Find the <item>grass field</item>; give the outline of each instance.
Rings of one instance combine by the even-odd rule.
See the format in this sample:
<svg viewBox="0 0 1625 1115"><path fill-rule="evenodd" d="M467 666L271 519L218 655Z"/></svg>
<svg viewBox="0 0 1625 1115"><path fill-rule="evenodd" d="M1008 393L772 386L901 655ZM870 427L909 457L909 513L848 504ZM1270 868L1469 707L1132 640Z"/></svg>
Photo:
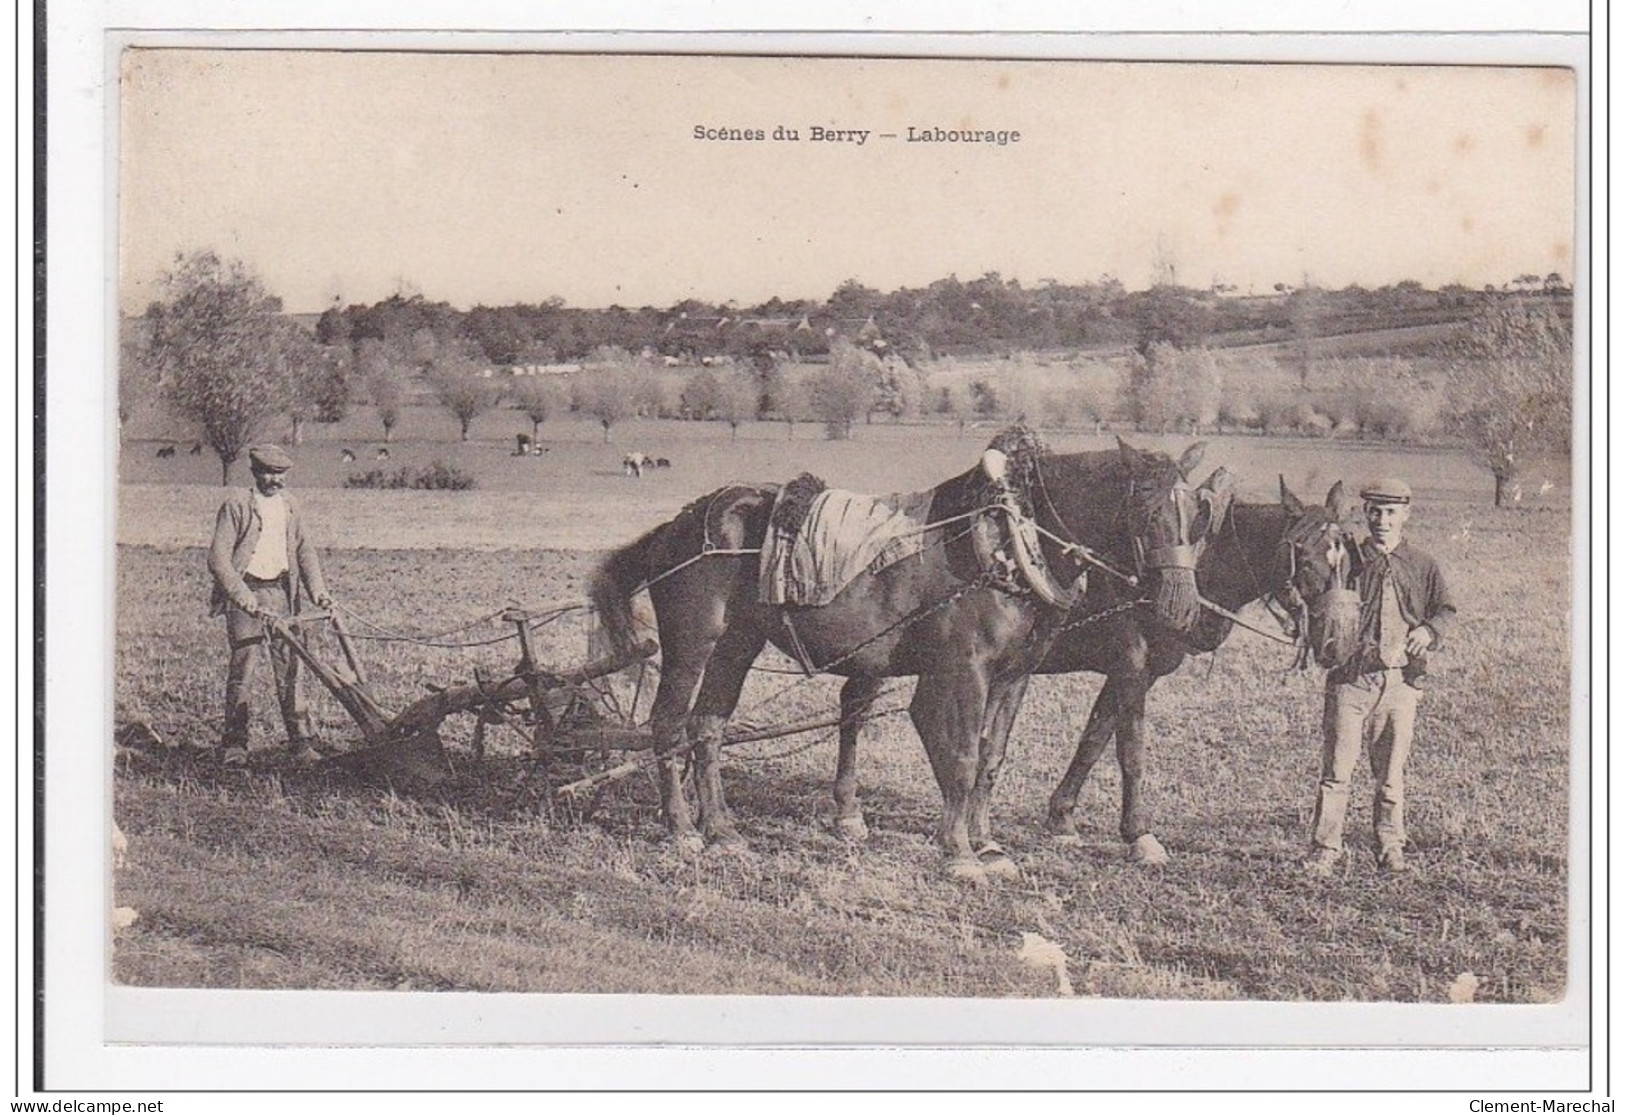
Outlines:
<svg viewBox="0 0 1625 1115"><path fill-rule="evenodd" d="M1055 847L1040 832L1044 801L1070 755L1100 680L1086 676L1037 679L1017 725L995 808L1000 835L1025 872L1019 884L965 891L941 880L931 832L941 800L907 718L888 717L865 730L862 789L874 838L854 849L827 831L834 740L813 735L733 748L725 779L750 855L683 859L661 839L655 790L645 776L618 784L589 819L548 807L523 776L518 738L498 732L484 766L472 763L468 723L447 722L458 778L437 795L404 797L333 774L285 771L267 749L247 776L224 776L191 752L214 741L225 658L220 622L207 619L202 547L220 491L208 463L126 452L118 519L115 717L150 723L172 748L120 753L114 811L131 844L115 897L141 914L116 940L112 976L122 983L159 986L856 995L1054 996L1055 974L1020 962L1023 933L1038 933L1064 949L1077 992L1105 997L1442 1001L1469 971L1482 1001L1549 1002L1566 994L1570 759L1568 666L1569 508L1566 477L1509 512L1490 509L1488 476L1451 454L1248 438L1215 440L1202 471L1223 464L1241 474L1245 498L1272 498L1279 472L1306 498L1320 498L1333 480L1396 470L1413 478L1420 502L1411 533L1446 566L1462 611L1459 636L1436 660L1409 774L1415 873L1378 878L1367 856L1369 774L1357 773L1347 868L1329 883L1299 873L1318 758L1319 677L1286 674L1288 650L1243 633L1162 683L1150 699L1150 796L1172 863L1156 870L1130 865L1117 838L1117 772L1104 762L1083 794L1083 847ZM580 428L541 459L510 459L499 442L402 441L390 464L452 457L481 478L474 493L345 491L334 442L302 445L295 477L340 601L391 633L429 635L460 627L504 605L580 599L595 558L726 479L781 479L804 467L842 485L876 491L922 487L973 462L988 432L866 427L848 444L763 429L672 423L622 429L607 447ZM466 681L477 663L505 673L516 658L511 641L454 651L380 640L362 646L381 703L398 710L433 682ZM834 710L836 683L763 672L749 682L740 716L777 722ZM585 658L586 628L573 618L545 629L544 658L565 665ZM619 454L636 445L675 464L638 482L618 475ZM335 703L316 697L327 735L355 737ZM257 738L269 749L278 736L261 692ZM453 637L477 643L504 633L491 622ZM1135 439L1178 450L1184 440ZM1058 448L1104 445L1078 436Z"/></svg>

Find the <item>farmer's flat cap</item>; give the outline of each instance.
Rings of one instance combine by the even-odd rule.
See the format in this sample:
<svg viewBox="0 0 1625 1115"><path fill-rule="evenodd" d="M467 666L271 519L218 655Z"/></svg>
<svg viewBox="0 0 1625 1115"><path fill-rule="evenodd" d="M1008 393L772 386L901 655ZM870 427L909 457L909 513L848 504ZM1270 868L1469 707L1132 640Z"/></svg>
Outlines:
<svg viewBox="0 0 1625 1115"><path fill-rule="evenodd" d="M294 461L280 445L266 443L250 447L249 452L250 467L253 471L266 472L283 472L293 468Z"/></svg>
<svg viewBox="0 0 1625 1115"><path fill-rule="evenodd" d="M1409 504L1413 500L1410 486L1403 480L1395 478L1383 478L1366 482L1360 493L1362 500L1372 503L1399 504Z"/></svg>

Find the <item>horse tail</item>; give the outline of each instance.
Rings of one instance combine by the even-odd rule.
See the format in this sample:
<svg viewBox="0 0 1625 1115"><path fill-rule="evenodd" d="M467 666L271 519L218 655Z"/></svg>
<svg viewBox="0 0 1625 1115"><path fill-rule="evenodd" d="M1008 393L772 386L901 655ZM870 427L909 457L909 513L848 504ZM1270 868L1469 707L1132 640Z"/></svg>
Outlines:
<svg viewBox="0 0 1625 1115"><path fill-rule="evenodd" d="M633 606L633 598L646 584L650 563L650 550L668 524L663 524L630 543L613 551L600 563L591 581L588 594L604 633L609 638L613 652L618 654L629 653L641 642Z"/></svg>
<svg viewBox="0 0 1625 1115"><path fill-rule="evenodd" d="M779 489L777 485L730 485L688 504L677 517L650 530L636 540L606 555L595 572L588 590L589 601L597 612L600 634L608 639L612 651L617 654L635 651L648 635L652 623L647 613L639 617L633 602L640 590L675 573L709 552L740 554L758 552L768 527L768 516Z"/></svg>

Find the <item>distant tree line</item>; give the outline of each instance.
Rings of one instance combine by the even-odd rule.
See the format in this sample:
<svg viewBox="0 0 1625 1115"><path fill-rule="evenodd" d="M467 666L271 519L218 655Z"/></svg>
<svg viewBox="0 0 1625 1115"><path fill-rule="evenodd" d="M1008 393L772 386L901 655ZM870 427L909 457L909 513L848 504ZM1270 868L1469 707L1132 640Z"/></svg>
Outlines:
<svg viewBox="0 0 1625 1115"><path fill-rule="evenodd" d="M527 416L536 439L543 422L566 411L597 421L607 442L617 424L635 416L726 422L734 432L750 418L782 421L791 439L802 422L821 422L827 438L850 438L858 422L932 416L951 420L1020 418L1055 427L1126 420L1144 431L1225 430L1408 440L1437 426L1473 449L1495 478L1497 504L1528 458L1568 450L1572 420L1572 297L1560 276L1522 275L1502 288L1428 290L1411 281L1373 290L1279 286L1266 298L1162 285L1131 293L1111 277L1077 287L1046 282L1031 290L993 274L883 294L849 280L824 302L773 300L745 310L690 300L668 309L575 310L558 302L463 311L412 295L324 312L312 330L296 322L246 265L205 252L177 258L157 301L121 331L119 415L154 393L220 457L223 482L251 439L281 427L296 444L308 422L337 422L352 404L370 405L387 442L408 403L431 398L456 420L464 441L480 414L503 403ZM1442 386L1405 360L1325 356L1312 341L1329 336L1444 322L1459 323L1428 360L1447 369ZM1245 374L1226 384L1230 346L1275 342L1264 361L1290 370L1287 382ZM953 375L956 358L1019 353L994 374ZM508 366L564 361L575 365L570 375L509 375ZM1079 373L1091 362L1122 377L1112 389ZM1032 354L1068 349L1058 365ZM1052 371L1033 377L1030 359Z"/></svg>
<svg viewBox="0 0 1625 1115"><path fill-rule="evenodd" d="M597 349L612 347L690 362L719 357L763 363L780 354L800 359L827 357L834 338L878 338L911 363L937 355L1120 347L1146 353L1156 345L1220 347L1459 320L1509 294L1540 294L1565 300L1570 290L1559 275L1521 276L1502 287L1475 291L1459 285L1431 291L1411 280L1377 288L1354 286L1336 290L1281 285L1259 296L1241 296L1221 284L1203 290L1166 284L1131 292L1110 275L1083 285L1043 281L1031 287L993 272L967 282L950 275L925 287L883 292L848 279L825 301L772 299L749 307L689 299L668 307L573 309L559 299L461 311L447 304L398 294L374 304L329 308L316 321L316 338L323 346L372 340L412 350L462 346L486 364L499 366L581 361Z"/></svg>

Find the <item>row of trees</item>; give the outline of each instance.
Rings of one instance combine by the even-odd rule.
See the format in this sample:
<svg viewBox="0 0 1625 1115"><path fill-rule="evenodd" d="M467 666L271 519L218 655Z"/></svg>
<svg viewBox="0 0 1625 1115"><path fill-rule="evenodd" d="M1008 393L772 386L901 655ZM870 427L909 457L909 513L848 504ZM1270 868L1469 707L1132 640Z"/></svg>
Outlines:
<svg viewBox="0 0 1625 1115"><path fill-rule="evenodd" d="M586 352L579 372L569 378L542 376L493 377L479 341L450 329L457 316L412 299L394 300L355 316L325 316L315 335L298 325L244 264L203 253L179 258L163 283L163 294L125 339L120 368L120 416L154 387L173 413L193 426L221 460L223 482L251 439L281 419L297 443L307 422L337 421L353 401L372 405L388 441L408 403L427 393L457 419L464 440L478 415L504 402L527 415L537 436L542 423L565 410L597 419L607 440L615 424L634 416L723 421L735 431L746 419L778 418L793 438L798 422L822 422L827 437L843 438L872 416L1021 417L1069 425L1126 417L1143 430L1228 428L1297 433L1400 437L1419 432L1419 395L1414 370L1398 362L1349 366L1310 389L1306 362L1297 389L1262 396L1225 385L1222 355L1198 343L1201 333L1165 287L1145 292L1159 330L1127 358L1126 388L1118 398L1066 381L1035 391L1017 378L984 377L931 386L923 360L909 361L874 330L862 330L860 341L826 336L826 357L806 376L782 353L753 352L685 376L675 400L656 352L603 343ZM1549 281L1535 286L1533 276L1520 294L1484 299L1446 353L1447 382L1429 385L1447 401L1444 426L1477 451L1496 479L1497 504L1525 460L1569 447L1572 343L1568 304ZM868 292L846 283L831 300L842 313L868 304ZM1324 312L1321 294L1285 291L1287 310ZM993 290L1021 291L990 278L962 286L997 305ZM483 330L498 331L503 317L471 314Z"/></svg>
<svg viewBox="0 0 1625 1115"><path fill-rule="evenodd" d="M850 279L824 301L773 299L749 307L689 299L668 307L585 309L567 307L561 300L459 311L446 303L400 294L369 306L331 307L317 320L317 339L324 345L355 344L368 339L389 342L422 360L452 344L462 345L486 365L575 362L606 346L694 361L721 356L760 362L777 353L821 357L837 337L862 340L864 332L915 362L945 353L1122 347L1145 353L1160 343L1179 347L1296 340L1383 327L1457 320L1512 293L1565 299L1569 292L1560 275L1520 276L1504 287L1474 291L1456 284L1432 292L1412 280L1378 288L1323 289L1309 281L1244 298L1219 281L1199 290L1162 280L1148 290L1130 291L1112 275L1082 285L1044 281L1031 287L993 272L967 282L951 276L924 286L885 293Z"/></svg>

